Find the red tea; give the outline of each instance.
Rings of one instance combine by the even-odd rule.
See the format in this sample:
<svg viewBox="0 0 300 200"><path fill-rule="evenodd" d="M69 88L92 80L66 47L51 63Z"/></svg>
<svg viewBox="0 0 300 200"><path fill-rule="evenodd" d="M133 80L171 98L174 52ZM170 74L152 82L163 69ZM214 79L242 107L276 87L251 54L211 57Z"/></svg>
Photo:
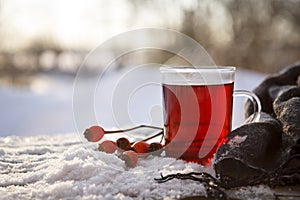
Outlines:
<svg viewBox="0 0 300 200"><path fill-rule="evenodd" d="M165 110L164 115L165 125L166 156L174 157L203 164L209 164L219 145L223 142L226 135L230 132L231 128L232 105L233 83L228 84L212 85L173 85L163 84L163 88L164 106Z"/></svg>

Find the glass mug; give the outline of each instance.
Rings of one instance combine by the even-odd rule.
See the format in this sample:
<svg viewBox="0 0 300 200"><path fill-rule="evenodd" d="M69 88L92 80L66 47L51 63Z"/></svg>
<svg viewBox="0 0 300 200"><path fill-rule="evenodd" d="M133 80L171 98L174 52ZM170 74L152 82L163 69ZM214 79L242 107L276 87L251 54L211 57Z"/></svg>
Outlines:
<svg viewBox="0 0 300 200"><path fill-rule="evenodd" d="M227 135L231 130L232 118L233 96L239 95L248 97L254 105L254 113L250 121L256 120L257 116L261 109L260 101L255 94L247 91L233 91L234 83L235 67L225 66L215 67L217 66L199 67L178 67L169 66L159 68L162 76L162 80L164 116L164 126L165 148L166 156L178 158L188 161L196 162L205 165L210 163L218 147L224 142Z"/></svg>

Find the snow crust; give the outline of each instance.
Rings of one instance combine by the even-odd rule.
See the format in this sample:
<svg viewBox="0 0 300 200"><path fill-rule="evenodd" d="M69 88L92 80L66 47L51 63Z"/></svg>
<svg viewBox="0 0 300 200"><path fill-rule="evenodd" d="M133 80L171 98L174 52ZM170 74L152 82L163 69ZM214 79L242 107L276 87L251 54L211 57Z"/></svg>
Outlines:
<svg viewBox="0 0 300 200"><path fill-rule="evenodd" d="M212 168L171 158L152 156L139 159L137 167L128 169L123 162L116 155L93 151L91 148L86 148L85 141L81 141L80 137L76 134L64 134L62 135L28 136L24 137L16 136L9 136L0 138L0 172L1 176L0 183L0 195L2 199L123 199L176 199L187 196L206 196L206 191L201 183L189 180L175 180L160 184L153 179L159 177L161 172L164 175L174 173L205 172L215 174ZM247 187L237 190L232 190L228 191L228 195L234 197L244 197L248 199L255 199L261 197L273 197L271 189L265 186L258 186L254 187Z"/></svg>
<svg viewBox="0 0 300 200"><path fill-rule="evenodd" d="M95 152L85 148L77 135L71 134L64 135L23 137L4 137L0 138L1 155L0 168L1 173L0 186L0 196L4 199L60 199L58 198L78 199L159 199L163 197L178 198L184 195L205 195L205 191L202 185L196 182L175 180L162 184L157 183L153 179L159 177L161 172L165 175L178 172L185 173L196 171L204 171L212 173L211 168L207 168L193 163L186 163L181 160L176 160L172 158L165 158L153 156L143 159L139 159L137 167L128 169L125 166L124 162L114 155L101 152Z"/></svg>

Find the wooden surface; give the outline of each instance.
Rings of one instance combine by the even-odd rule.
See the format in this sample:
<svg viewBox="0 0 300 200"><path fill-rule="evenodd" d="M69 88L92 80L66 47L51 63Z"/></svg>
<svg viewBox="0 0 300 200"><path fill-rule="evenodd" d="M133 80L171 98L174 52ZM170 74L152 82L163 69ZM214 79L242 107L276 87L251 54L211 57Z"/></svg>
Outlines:
<svg viewBox="0 0 300 200"><path fill-rule="evenodd" d="M292 186L280 187L272 188L272 190L274 193L273 198L271 199L280 200L300 200L300 185L296 186ZM187 197L181 198L181 200L194 200L209 199L209 198L202 196L191 196ZM241 197L242 198L234 197L230 197L229 195L228 199L231 200L241 199L245 199L245 196ZM264 199L264 197L261 197L261 199ZM260 199L259 197L255 199Z"/></svg>
<svg viewBox="0 0 300 200"><path fill-rule="evenodd" d="M274 190L275 198L275 199L279 199L281 200L286 199L297 200L295 199L299 200L300 198L300 185L296 186L284 187L279 187L272 189Z"/></svg>

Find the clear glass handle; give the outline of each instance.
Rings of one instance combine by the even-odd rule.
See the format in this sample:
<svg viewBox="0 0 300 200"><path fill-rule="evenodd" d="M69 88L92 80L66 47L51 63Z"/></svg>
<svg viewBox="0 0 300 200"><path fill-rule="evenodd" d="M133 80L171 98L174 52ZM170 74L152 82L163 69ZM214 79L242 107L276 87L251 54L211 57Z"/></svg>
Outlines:
<svg viewBox="0 0 300 200"><path fill-rule="evenodd" d="M249 91L243 90L236 90L233 95L236 96L244 96L246 97L252 102L254 110L253 109L253 113L251 117L251 118L248 119L246 123L257 122L259 120L260 116L261 108L261 104L259 98L253 93Z"/></svg>

